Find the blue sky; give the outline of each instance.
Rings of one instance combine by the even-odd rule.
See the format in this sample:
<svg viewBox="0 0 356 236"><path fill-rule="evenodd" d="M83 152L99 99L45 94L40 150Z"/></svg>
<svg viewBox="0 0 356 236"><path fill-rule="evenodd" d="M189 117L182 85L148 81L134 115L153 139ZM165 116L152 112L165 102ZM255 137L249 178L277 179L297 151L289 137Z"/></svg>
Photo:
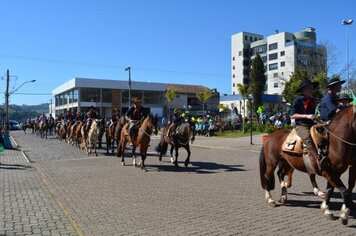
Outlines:
<svg viewBox="0 0 356 236"><path fill-rule="evenodd" d="M35 83L26 84L18 92L29 93L33 95L12 94L10 103L19 104L37 104L50 101L50 95L34 95L51 93L52 89L74 77L100 78L126 80L128 75L123 69L127 66L132 66L132 79L139 81L164 82L199 84L218 89L222 93L230 93L230 40L232 34L242 31L258 33L265 35L273 34L276 29L280 31L296 32L307 26L316 27L318 41L328 41L335 45L338 51L338 61L341 68L346 60L346 28L340 24L343 19L356 19L356 1L290 1L186 0L82 0L34 0L30 1L10 0L2 0L0 19L0 76L4 75L9 68L12 76L10 88L15 88L25 81L35 79ZM356 23L350 27L350 58L356 59L356 33ZM5 80L0 80L0 91L5 92Z"/></svg>

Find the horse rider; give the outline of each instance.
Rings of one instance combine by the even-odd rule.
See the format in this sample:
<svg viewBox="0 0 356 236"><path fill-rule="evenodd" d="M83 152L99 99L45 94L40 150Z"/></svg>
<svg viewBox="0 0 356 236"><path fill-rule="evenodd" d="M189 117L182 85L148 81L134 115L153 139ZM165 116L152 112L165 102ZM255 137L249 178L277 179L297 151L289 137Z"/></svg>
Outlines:
<svg viewBox="0 0 356 236"><path fill-rule="evenodd" d="M72 121L74 118L74 114L73 116L72 109L70 108L68 108L64 118L65 128L67 125L68 121Z"/></svg>
<svg viewBox="0 0 356 236"><path fill-rule="evenodd" d="M133 144L133 142L136 138L138 129L137 125L140 120L147 115L144 107L142 107L142 101L140 98L136 97L135 97L133 101L134 105L126 112L125 116L129 123L128 127L126 124L125 128L127 132L129 135L129 140L131 147Z"/></svg>
<svg viewBox="0 0 356 236"><path fill-rule="evenodd" d="M75 115L74 120L75 122L71 128L73 130L75 130L76 126L78 125L81 120L82 122L82 117L80 112L78 110Z"/></svg>
<svg viewBox="0 0 356 236"><path fill-rule="evenodd" d="M119 119L119 112L118 108L115 107L113 110L113 113L111 119L111 123L114 123L118 121Z"/></svg>
<svg viewBox="0 0 356 236"><path fill-rule="evenodd" d="M175 108L173 113L173 121L169 128L168 129L166 136L169 137L173 136L173 133L174 135L176 129L179 125L185 121L185 113L180 110L179 108Z"/></svg>
<svg viewBox="0 0 356 236"><path fill-rule="evenodd" d="M354 100L348 96L348 94L343 93L341 94L340 94L338 99L340 110L342 110L350 106L351 106L351 102Z"/></svg>
<svg viewBox="0 0 356 236"><path fill-rule="evenodd" d="M47 117L44 112L43 112L39 118L39 122L42 122L43 123L47 121L48 120Z"/></svg>
<svg viewBox="0 0 356 236"><path fill-rule="evenodd" d="M339 112L341 107L340 106L338 100L338 94L340 93L341 89L341 85L347 81L343 80L340 80L339 76L333 76L329 82L328 85L328 90L327 92L321 100L320 114L323 121L327 122L333 119L335 115Z"/></svg>
<svg viewBox="0 0 356 236"><path fill-rule="evenodd" d="M318 164L320 169L323 170L328 164L328 159L324 156L318 154L316 147L312 139L310 132L310 128L314 125L315 111L316 108L315 101L312 97L313 89L317 88L319 84L318 82L312 82L308 79L302 80L301 86L295 91L302 94L294 100L291 107L291 118L295 120L296 129L297 133L301 138L308 151L309 155L316 160Z"/></svg>
<svg viewBox="0 0 356 236"><path fill-rule="evenodd" d="M92 121L93 119L97 119L99 118L97 113L94 107L92 105L89 110L85 115L85 120L84 129L86 134L89 130L91 126Z"/></svg>

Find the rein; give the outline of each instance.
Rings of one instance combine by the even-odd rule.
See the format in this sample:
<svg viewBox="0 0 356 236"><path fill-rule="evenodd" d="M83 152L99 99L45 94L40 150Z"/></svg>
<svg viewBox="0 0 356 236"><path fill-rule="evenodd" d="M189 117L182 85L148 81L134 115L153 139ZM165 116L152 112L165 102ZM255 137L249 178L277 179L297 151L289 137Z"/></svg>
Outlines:
<svg viewBox="0 0 356 236"><path fill-rule="evenodd" d="M339 137L335 134L331 132L331 131L327 129L325 124L322 124L322 125L326 131L340 141L352 146L356 146L356 143L349 142Z"/></svg>

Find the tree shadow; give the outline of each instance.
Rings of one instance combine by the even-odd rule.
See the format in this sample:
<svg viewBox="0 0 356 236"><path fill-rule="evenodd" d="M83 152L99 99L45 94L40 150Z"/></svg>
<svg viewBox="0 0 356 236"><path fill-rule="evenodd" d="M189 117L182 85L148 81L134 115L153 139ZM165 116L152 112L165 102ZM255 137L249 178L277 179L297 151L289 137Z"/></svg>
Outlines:
<svg viewBox="0 0 356 236"><path fill-rule="evenodd" d="M180 165L177 167L172 164L173 165L146 165L147 171L169 172L184 172L188 173L207 174L212 174L222 172L226 172L247 171L241 167L243 167L243 165L228 165L211 162L193 162L189 163L188 167L184 167L184 162L182 161L177 163ZM163 161L166 162L167 164L167 161Z"/></svg>
<svg viewBox="0 0 356 236"><path fill-rule="evenodd" d="M0 169L15 170L24 170L31 169L32 167L28 165L14 164L6 164L0 163Z"/></svg>

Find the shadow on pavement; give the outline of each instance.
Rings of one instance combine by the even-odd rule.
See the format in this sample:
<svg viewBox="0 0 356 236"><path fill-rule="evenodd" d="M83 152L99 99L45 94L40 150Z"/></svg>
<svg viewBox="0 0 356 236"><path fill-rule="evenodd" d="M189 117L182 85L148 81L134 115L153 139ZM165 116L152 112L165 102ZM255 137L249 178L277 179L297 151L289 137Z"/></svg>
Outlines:
<svg viewBox="0 0 356 236"><path fill-rule="evenodd" d="M4 164L0 163L0 169L15 170L26 170L32 168L32 167L27 165L13 164Z"/></svg>
<svg viewBox="0 0 356 236"><path fill-rule="evenodd" d="M210 162L192 162L187 166L189 167L184 167L184 162L179 162L179 167L176 167L172 165L147 165L147 170L151 171L155 170L159 172L161 171L168 172L185 172L189 173L208 174L212 174L221 172L223 172L247 171L245 169L241 168L244 165L227 165Z"/></svg>

